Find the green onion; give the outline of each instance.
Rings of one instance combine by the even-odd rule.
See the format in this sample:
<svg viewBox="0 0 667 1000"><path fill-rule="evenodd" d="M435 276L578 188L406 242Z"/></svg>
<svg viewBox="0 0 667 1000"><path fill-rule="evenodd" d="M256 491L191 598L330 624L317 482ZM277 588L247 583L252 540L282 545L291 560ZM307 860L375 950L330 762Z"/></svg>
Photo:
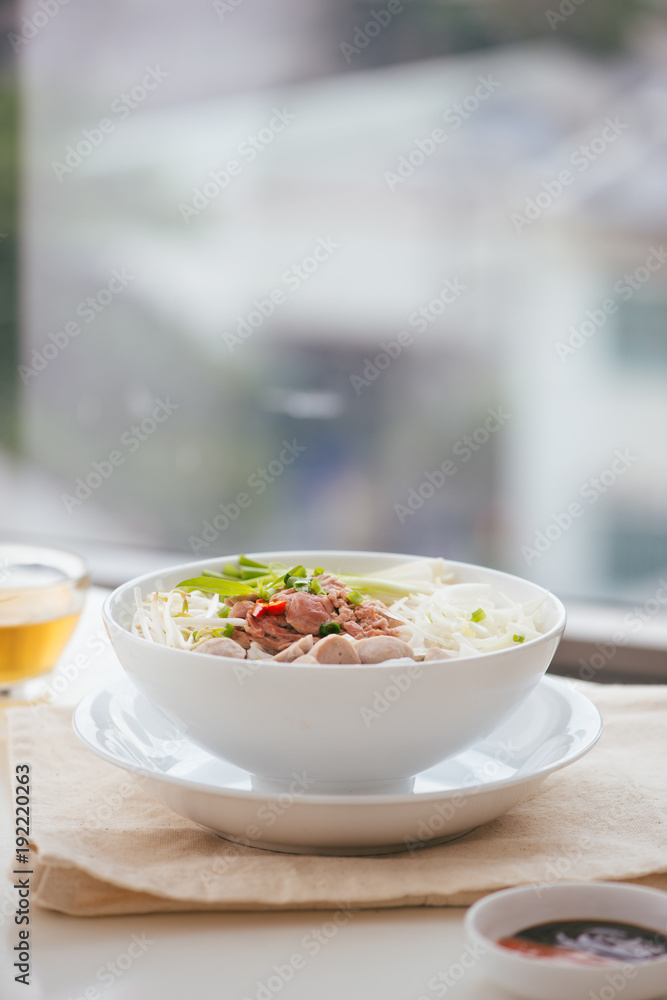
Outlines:
<svg viewBox="0 0 667 1000"><path fill-rule="evenodd" d="M326 636L330 634L339 634L341 631L341 627L339 623L335 622L330 622L324 623L319 627L319 632L320 636Z"/></svg>
<svg viewBox="0 0 667 1000"><path fill-rule="evenodd" d="M226 576L234 578L240 579L241 573L239 567L230 562L224 565L223 569Z"/></svg>
<svg viewBox="0 0 667 1000"><path fill-rule="evenodd" d="M244 580L262 579L266 579L266 572L262 570L256 569L249 568L245 569L240 569L240 578Z"/></svg>
<svg viewBox="0 0 667 1000"><path fill-rule="evenodd" d="M178 588L196 589L206 593L216 593L223 596L240 596L255 593L256 588L237 580L224 580L211 577L196 577L177 584Z"/></svg>
<svg viewBox="0 0 667 1000"><path fill-rule="evenodd" d="M486 618L486 614L482 608L478 608L473 612L471 616L471 620L475 622L480 622Z"/></svg>
<svg viewBox="0 0 667 1000"><path fill-rule="evenodd" d="M231 610L229 606L225 605L218 610L217 616L221 618L227 618L229 615Z"/></svg>
<svg viewBox="0 0 667 1000"><path fill-rule="evenodd" d="M313 574L314 576L318 576L323 574L325 570L321 567L319 566L314 569Z"/></svg>
<svg viewBox="0 0 667 1000"><path fill-rule="evenodd" d="M525 636L514 634L513 636L513 640L514 642L523 643L525 639Z"/></svg>
<svg viewBox="0 0 667 1000"><path fill-rule="evenodd" d="M231 637L234 631L234 627L232 624L228 624L222 631L222 635L226 637Z"/></svg>
<svg viewBox="0 0 667 1000"><path fill-rule="evenodd" d="M347 596L347 600L354 605L358 605L364 602L365 598L360 593L358 590L352 590Z"/></svg>
<svg viewBox="0 0 667 1000"><path fill-rule="evenodd" d="M269 572L276 578L284 576L284 574L287 569L286 565L278 562L274 562L269 565Z"/></svg>
<svg viewBox="0 0 667 1000"><path fill-rule="evenodd" d="M365 577L351 574L339 574L339 579L351 587L362 588L374 596L381 597L385 594L394 597L410 596L419 586L412 582L403 583L398 581L388 580L382 578L370 576Z"/></svg>
<svg viewBox="0 0 667 1000"><path fill-rule="evenodd" d="M286 573L284 577L284 583L288 586L293 586L293 578L307 578L307 573L305 567L302 565L298 565Z"/></svg>
<svg viewBox="0 0 667 1000"><path fill-rule="evenodd" d="M269 566L253 560L241 554L238 561L240 566L252 567L254 568L261 569L265 571L269 569Z"/></svg>
<svg viewBox="0 0 667 1000"><path fill-rule="evenodd" d="M323 588L316 579L312 579L310 583L310 591L315 594L319 594L323 592Z"/></svg>
<svg viewBox="0 0 667 1000"><path fill-rule="evenodd" d="M192 635L193 641L197 642L198 633L197 631L193 631Z"/></svg>

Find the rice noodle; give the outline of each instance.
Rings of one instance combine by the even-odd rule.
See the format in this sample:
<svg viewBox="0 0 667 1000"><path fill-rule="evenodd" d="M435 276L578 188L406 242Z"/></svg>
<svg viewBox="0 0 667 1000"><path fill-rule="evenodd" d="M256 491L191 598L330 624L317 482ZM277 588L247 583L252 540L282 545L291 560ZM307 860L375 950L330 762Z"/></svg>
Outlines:
<svg viewBox="0 0 667 1000"><path fill-rule="evenodd" d="M365 576L341 575L341 579L350 590L358 587L365 596L385 604L388 616L398 628L401 636L412 648L417 658L422 658L431 647L446 649L452 657L466 657L510 647L538 637L543 633L537 619L547 594L522 604L508 598L487 583L455 582L455 570L440 558L422 558ZM136 609L130 631L150 641L179 649L194 649L206 639L246 627L246 618L229 617L230 608L217 593L210 596L197 589L187 593L177 588L168 592L156 592L146 597L135 587Z"/></svg>
<svg viewBox="0 0 667 1000"><path fill-rule="evenodd" d="M477 583L455 584L442 585L429 594L416 593L398 600L389 606L389 614L411 631L412 638L410 642L416 654L423 654L431 647L438 646L458 656L468 656L510 647L521 641L528 641L542 634L537 622L537 615L547 595L522 605L510 601L487 584ZM474 621L471 616L478 611L484 612L479 621Z"/></svg>

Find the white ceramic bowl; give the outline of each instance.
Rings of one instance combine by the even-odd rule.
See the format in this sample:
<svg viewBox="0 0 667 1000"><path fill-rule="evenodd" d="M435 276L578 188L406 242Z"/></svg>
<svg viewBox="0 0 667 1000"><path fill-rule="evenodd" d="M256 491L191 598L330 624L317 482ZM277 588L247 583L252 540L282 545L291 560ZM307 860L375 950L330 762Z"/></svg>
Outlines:
<svg viewBox="0 0 667 1000"><path fill-rule="evenodd" d="M133 588L138 585L144 594L173 588L182 580L222 566L231 556L187 563L135 579L113 591L104 605L104 619L119 660L138 689L163 709L192 740L254 774L288 782L304 770L317 783L343 783L340 788L410 777L485 737L529 695L548 668L564 628L565 612L561 602L549 594L542 609L543 636L508 649L472 657L419 664L413 668L397 665L315 665L236 660L152 644L128 631L134 608ZM370 573L419 557L372 552L293 551L252 554L254 558L288 564L323 565L328 571ZM524 602L546 593L541 587L505 573L461 563L451 563L459 582L487 582L511 598Z"/></svg>
<svg viewBox="0 0 667 1000"><path fill-rule="evenodd" d="M521 953L498 946L497 940L531 926L551 921L575 919L600 919L640 925L664 935L667 931L667 893L626 883L564 882L547 886L531 885L494 893L480 900L468 910L465 920L466 933L476 953L481 954L482 969L488 977L510 992L530 1000L626 1000L652 1000L667 994L667 957L630 965L618 961L604 966L579 966L572 963L524 957Z"/></svg>

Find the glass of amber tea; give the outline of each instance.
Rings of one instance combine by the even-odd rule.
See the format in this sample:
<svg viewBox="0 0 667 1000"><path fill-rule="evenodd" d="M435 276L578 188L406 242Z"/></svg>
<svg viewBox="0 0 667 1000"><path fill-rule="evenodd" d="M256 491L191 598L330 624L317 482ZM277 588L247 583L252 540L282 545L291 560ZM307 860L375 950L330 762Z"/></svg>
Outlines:
<svg viewBox="0 0 667 1000"><path fill-rule="evenodd" d="M54 668L78 621L90 580L87 566L81 557L68 551L28 545L0 543L0 704L10 699L39 697L40 685L37 681Z"/></svg>

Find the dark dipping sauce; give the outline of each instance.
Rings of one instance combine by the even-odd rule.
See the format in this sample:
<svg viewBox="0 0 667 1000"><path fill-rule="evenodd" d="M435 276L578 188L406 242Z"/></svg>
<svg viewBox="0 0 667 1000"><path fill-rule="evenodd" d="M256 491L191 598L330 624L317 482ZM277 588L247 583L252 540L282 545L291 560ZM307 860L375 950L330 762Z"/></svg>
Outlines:
<svg viewBox="0 0 667 1000"><path fill-rule="evenodd" d="M636 925L604 920L570 920L545 923L529 927L497 942L500 946L519 952L527 957L571 961L577 964L601 965L616 962L628 964L650 961L667 955L667 937L659 932Z"/></svg>

